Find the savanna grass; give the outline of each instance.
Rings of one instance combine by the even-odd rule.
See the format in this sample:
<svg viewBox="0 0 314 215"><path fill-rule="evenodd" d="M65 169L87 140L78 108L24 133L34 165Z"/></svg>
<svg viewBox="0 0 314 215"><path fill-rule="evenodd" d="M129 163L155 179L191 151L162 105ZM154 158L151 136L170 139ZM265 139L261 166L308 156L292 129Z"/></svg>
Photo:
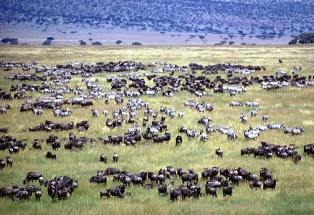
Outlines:
<svg viewBox="0 0 314 215"><path fill-rule="evenodd" d="M184 118L167 119L166 123L172 136L170 143L157 144L143 140L134 147L103 145L99 139L109 135L122 135L131 125L113 129L106 127L105 122L108 117L101 116L102 109L108 109L110 114L113 110L126 104L117 105L112 101L106 105L103 99L93 101L93 107L99 110L100 116L96 118L91 117L89 108L67 105L74 113L68 118L55 118L51 110L44 110L44 116L35 116L31 113L20 113L19 109L23 100L1 101L1 104L10 104L12 109L1 115L0 126L9 128L9 134L19 139L26 139L29 143L26 149L18 154L13 154L14 163L12 168L6 167L0 171L0 187L15 185L22 186L22 181L28 171L40 171L47 179L62 175L67 175L79 180L79 187L70 198L64 201L52 201L43 186L44 193L41 202L36 202L34 196L30 201L14 202L4 198L0 198L0 214L151 214L312 214L314 210L314 190L313 157L303 156L303 145L313 143L314 123L314 87L301 88L289 87L267 92L261 89L259 85L248 86L246 93L231 97L227 94L214 94L209 97L196 98L187 92L179 92L172 98L166 98L159 95L155 97L142 96L143 101L148 102L153 110L159 110L160 106L175 107L177 111L184 111ZM127 46L111 47L61 47L0 46L0 60L24 62L35 60L41 65L52 66L59 64L65 64L70 61L92 63L100 62L135 61L147 64L157 61L164 61L182 66L194 62L205 65L223 63L266 66L266 70L257 72L252 76L274 75L276 70L283 69L291 74L293 66L302 66L302 71L298 74L307 76L313 75L314 61L314 46L297 46L220 47L131 47ZM176 168L193 169L199 172L205 167L234 168L241 167L258 175L260 167L267 167L279 181L275 190L251 190L246 182L236 186L232 197L222 197L222 191L218 188L218 198L203 196L199 199L171 202L168 196L160 196L156 189L149 190L134 185L126 190L132 194L124 199L99 199L99 191L105 188L117 186L110 176L107 186L89 184L89 178L107 167L115 167L132 172L151 171L156 172L170 164ZM73 130L77 137L85 136L97 139L98 145L93 149L89 142L84 150L67 151L63 147L57 151L57 161L47 160L44 155L51 147L44 142L50 133L42 132L28 132L29 127L41 124L45 119L63 123L87 120L92 124L88 131L80 132ZM198 130L205 129L196 122L202 116L211 117L214 125L226 125L232 127L240 135L237 140L231 141L224 135L216 133L210 135L208 141L202 144L199 139L187 138L184 134L182 146L175 147L175 138L181 126ZM252 156L240 157L240 149L246 147L258 147L261 141L283 145L296 144L303 160L298 164L294 164L291 159L281 160L275 156L270 160L259 159ZM269 122L278 123L283 122L288 126L304 126L306 132L300 136L284 135L283 130L262 132L258 140L246 141L242 132L250 126L254 127L258 124L264 124L260 118L264 113L270 116ZM239 117L242 112L248 113L252 108L240 107L229 107L230 100L243 101L258 101L260 105L256 118L249 117L248 124L242 124ZM190 98L212 104L215 111L200 114L197 110L184 107L183 103ZM10 82L4 78L8 73L0 69L0 87L8 92L11 85L22 84L17 81ZM99 78L99 83L106 92L112 88L105 79L112 74L95 74L92 79ZM43 151L31 150L31 142L36 138L43 141ZM70 86L82 85L80 76L74 76L71 81ZM109 164L99 163L98 158L103 153L109 157ZM224 158L218 158L214 153L216 148L224 149ZM121 160L115 165L110 158L117 151ZM136 119L142 128L143 111L139 110ZM51 132L58 135L59 139L68 137L68 132ZM26 94L34 99L40 96L37 92L31 93ZM7 156L9 151L0 151L0 158ZM15 68L11 73L20 73L20 68ZM179 178L175 179L176 185L182 184ZM208 75L212 81L217 75ZM283 64L278 63L279 58L284 60ZM41 84L38 82L26 82L30 84ZM205 182L201 180L199 184L203 187ZM74 95L65 95L66 100ZM202 75L199 70L196 75ZM227 77L222 72L221 77Z"/></svg>

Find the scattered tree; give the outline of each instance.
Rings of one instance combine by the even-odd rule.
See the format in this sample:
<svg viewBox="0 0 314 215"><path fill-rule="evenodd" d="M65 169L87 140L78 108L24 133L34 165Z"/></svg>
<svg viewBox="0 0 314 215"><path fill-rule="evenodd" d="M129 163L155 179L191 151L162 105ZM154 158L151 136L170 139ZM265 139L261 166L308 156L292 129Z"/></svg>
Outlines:
<svg viewBox="0 0 314 215"><path fill-rule="evenodd" d="M54 37L47 37L47 40L51 40L50 41L54 40Z"/></svg>
<svg viewBox="0 0 314 215"><path fill-rule="evenodd" d="M44 45L51 45L51 40L46 40L41 44Z"/></svg>
<svg viewBox="0 0 314 215"><path fill-rule="evenodd" d="M5 43L9 43L13 45L19 44L18 43L18 39L16 38L3 38L1 41L1 42L7 44Z"/></svg>
<svg viewBox="0 0 314 215"><path fill-rule="evenodd" d="M140 42L133 42L132 45L137 46L142 45Z"/></svg>
<svg viewBox="0 0 314 215"><path fill-rule="evenodd" d="M86 45L86 42L82 40L79 40L81 46L82 45Z"/></svg>
<svg viewBox="0 0 314 215"><path fill-rule="evenodd" d="M122 40L117 40L116 43L118 45L120 45L122 42Z"/></svg>
<svg viewBox="0 0 314 215"><path fill-rule="evenodd" d="M199 35L199 39L203 40L204 38L205 40L205 36L203 35Z"/></svg>
<svg viewBox="0 0 314 215"><path fill-rule="evenodd" d="M91 44L93 45L102 45L102 43L98 41L96 41Z"/></svg>

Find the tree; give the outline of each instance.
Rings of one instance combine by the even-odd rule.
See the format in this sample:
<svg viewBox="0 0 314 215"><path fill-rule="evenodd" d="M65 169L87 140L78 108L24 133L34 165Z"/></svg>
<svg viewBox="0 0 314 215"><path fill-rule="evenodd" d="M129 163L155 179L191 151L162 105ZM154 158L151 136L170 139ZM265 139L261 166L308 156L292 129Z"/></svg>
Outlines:
<svg viewBox="0 0 314 215"><path fill-rule="evenodd" d="M134 42L131 44L137 46L142 45L140 42Z"/></svg>
<svg viewBox="0 0 314 215"><path fill-rule="evenodd" d="M54 40L54 37L47 37L47 40L51 40L50 41Z"/></svg>
<svg viewBox="0 0 314 215"><path fill-rule="evenodd" d="M91 44L93 45L102 45L102 43L98 41L96 41Z"/></svg>
<svg viewBox="0 0 314 215"><path fill-rule="evenodd" d="M120 45L122 42L122 40L117 40L116 43L118 45Z"/></svg>
<svg viewBox="0 0 314 215"><path fill-rule="evenodd" d="M81 46L82 45L86 45L86 42L82 40L79 40Z"/></svg>
<svg viewBox="0 0 314 215"><path fill-rule="evenodd" d="M41 44L44 45L51 45L51 40L46 40Z"/></svg>
<svg viewBox="0 0 314 215"><path fill-rule="evenodd" d="M13 45L19 44L18 43L18 39L16 38L3 38L1 41L1 42L7 44L5 43L9 43Z"/></svg>
<svg viewBox="0 0 314 215"><path fill-rule="evenodd" d="M299 44L297 43L303 44L307 44L314 43L314 32L309 32L307 33L303 33L297 36L292 40L288 42L289 45L294 44Z"/></svg>
<svg viewBox="0 0 314 215"><path fill-rule="evenodd" d="M205 39L205 36L203 35L199 35L199 37L201 40Z"/></svg>

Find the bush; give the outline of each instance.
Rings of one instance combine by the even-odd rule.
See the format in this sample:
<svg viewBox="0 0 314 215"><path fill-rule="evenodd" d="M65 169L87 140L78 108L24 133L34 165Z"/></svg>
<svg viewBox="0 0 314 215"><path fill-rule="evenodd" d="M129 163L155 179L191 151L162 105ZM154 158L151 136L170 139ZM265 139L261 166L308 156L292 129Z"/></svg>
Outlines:
<svg viewBox="0 0 314 215"><path fill-rule="evenodd" d="M91 44L93 45L102 45L102 43L98 41L96 41Z"/></svg>
<svg viewBox="0 0 314 215"><path fill-rule="evenodd" d="M133 42L132 45L137 46L142 45L140 42Z"/></svg>
<svg viewBox="0 0 314 215"><path fill-rule="evenodd" d="M122 40L117 40L116 43L118 45L120 45L122 42Z"/></svg>

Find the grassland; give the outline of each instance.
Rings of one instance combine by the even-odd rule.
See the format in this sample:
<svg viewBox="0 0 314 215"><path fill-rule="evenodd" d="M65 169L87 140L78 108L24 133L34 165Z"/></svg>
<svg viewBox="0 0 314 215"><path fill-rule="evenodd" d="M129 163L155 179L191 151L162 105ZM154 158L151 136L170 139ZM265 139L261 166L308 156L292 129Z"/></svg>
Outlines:
<svg viewBox="0 0 314 215"><path fill-rule="evenodd" d="M108 146L99 142L96 148L88 146L82 151L69 151L62 148L56 152L58 157L56 161L46 160L44 154L52 148L44 143L42 152L29 149L31 141L36 138L43 140L50 134L43 132L31 133L26 130L31 126L38 125L46 119L61 122L76 122L80 120L89 120L91 127L87 132L74 131L77 136L87 136L95 139L111 135L121 134L127 130L127 125L111 130L105 126L106 117L92 118L89 109L73 107L73 114L68 118L55 118L50 111L44 109L44 115L38 116L19 112L22 100L1 101L1 105L10 104L12 108L6 115L1 114L0 127L8 127L11 135L19 139L27 139L29 144L26 150L12 156L14 160L14 167L0 170L0 187L15 185L22 186L22 181L28 171L40 171L47 179L62 175L67 175L79 180L79 187L68 200L53 202L44 189L42 200L37 203L34 197L29 201L13 202L9 199L0 198L0 214L148 214L314 214L314 178L313 157L303 156L303 145L313 143L314 123L314 87L301 88L289 87L267 92L261 89L259 84L247 87L247 93L232 98L227 94L214 94L210 97L196 98L185 92L180 92L173 98L143 96L142 99L149 102L154 110L161 106L172 107L185 112L184 118L167 119L166 123L173 137L177 136L179 127L184 126L189 128L202 129L197 123L197 119L204 115L212 117L214 125L227 125L235 129L240 137L234 141L228 140L226 136L216 133L209 137L208 141L203 144L197 139L189 139L183 135L183 144L176 148L174 138L169 143L153 144L143 140L133 148L123 146ZM266 71L256 72L254 76L273 75L277 69L284 69L291 74L293 66L303 66L300 75L313 75L314 61L314 46L285 46L273 47L267 46L245 47L151 47L147 46L139 47L120 46L116 47L80 47L76 46L60 47L0 46L0 60L24 62L35 60L41 65L51 66L68 63L69 61L82 62L136 61L148 64L157 61L164 61L182 66L194 62L205 65L223 63L266 66ZM207 196L185 201L170 202L169 196L159 196L156 189L148 190L133 185L127 191L131 192L131 196L124 199L99 199L99 192L104 186L89 183L89 178L99 170L110 166L133 172L148 171L156 172L170 164L176 168L193 169L199 172L205 167L234 168L241 167L248 171L258 174L261 167L267 167L279 181L275 190L251 190L246 182L236 186L232 197L222 197L222 191L218 189L218 199ZM276 157L270 160L239 156L241 148L258 146L260 141L283 145L296 144L303 160L298 164L294 164L291 159L283 160ZM255 141L247 141L241 133L250 126L254 127L258 124L264 124L261 119L262 114L268 114L270 118L269 122L283 122L288 126L304 126L306 132L300 136L285 135L282 131L266 131ZM250 109L244 107L236 108L228 107L231 100L243 101L254 100L260 103L258 116L250 119L247 125L241 124L239 117L242 112L249 113ZM190 98L214 105L214 112L201 114L195 110L184 108L183 102ZM109 164L103 164L98 161L100 153L107 154L109 158L116 151L121 157L119 164L113 164L110 159ZM15 81L11 82L3 78L9 73L0 70L0 88L9 92L10 85L22 83ZM94 107L100 110L109 109L110 113L118 106L114 103L104 104L103 100L94 101ZM98 74L92 77L97 78L105 90L111 89L106 82L107 74ZM213 152L219 146L224 152L224 158L218 159ZM73 77L70 86L80 85L81 77ZM68 137L68 132L54 132L61 138ZM112 181L110 176L107 188L119 185ZM7 156L9 151L0 151L0 158ZM139 111L138 120L141 126L143 112ZM38 93L26 93L34 98L39 97ZM21 69L15 69L10 72L19 73ZM278 63L279 58L283 60L283 64ZM204 185L205 181L200 181L200 186ZM177 178L176 185L181 184Z"/></svg>

